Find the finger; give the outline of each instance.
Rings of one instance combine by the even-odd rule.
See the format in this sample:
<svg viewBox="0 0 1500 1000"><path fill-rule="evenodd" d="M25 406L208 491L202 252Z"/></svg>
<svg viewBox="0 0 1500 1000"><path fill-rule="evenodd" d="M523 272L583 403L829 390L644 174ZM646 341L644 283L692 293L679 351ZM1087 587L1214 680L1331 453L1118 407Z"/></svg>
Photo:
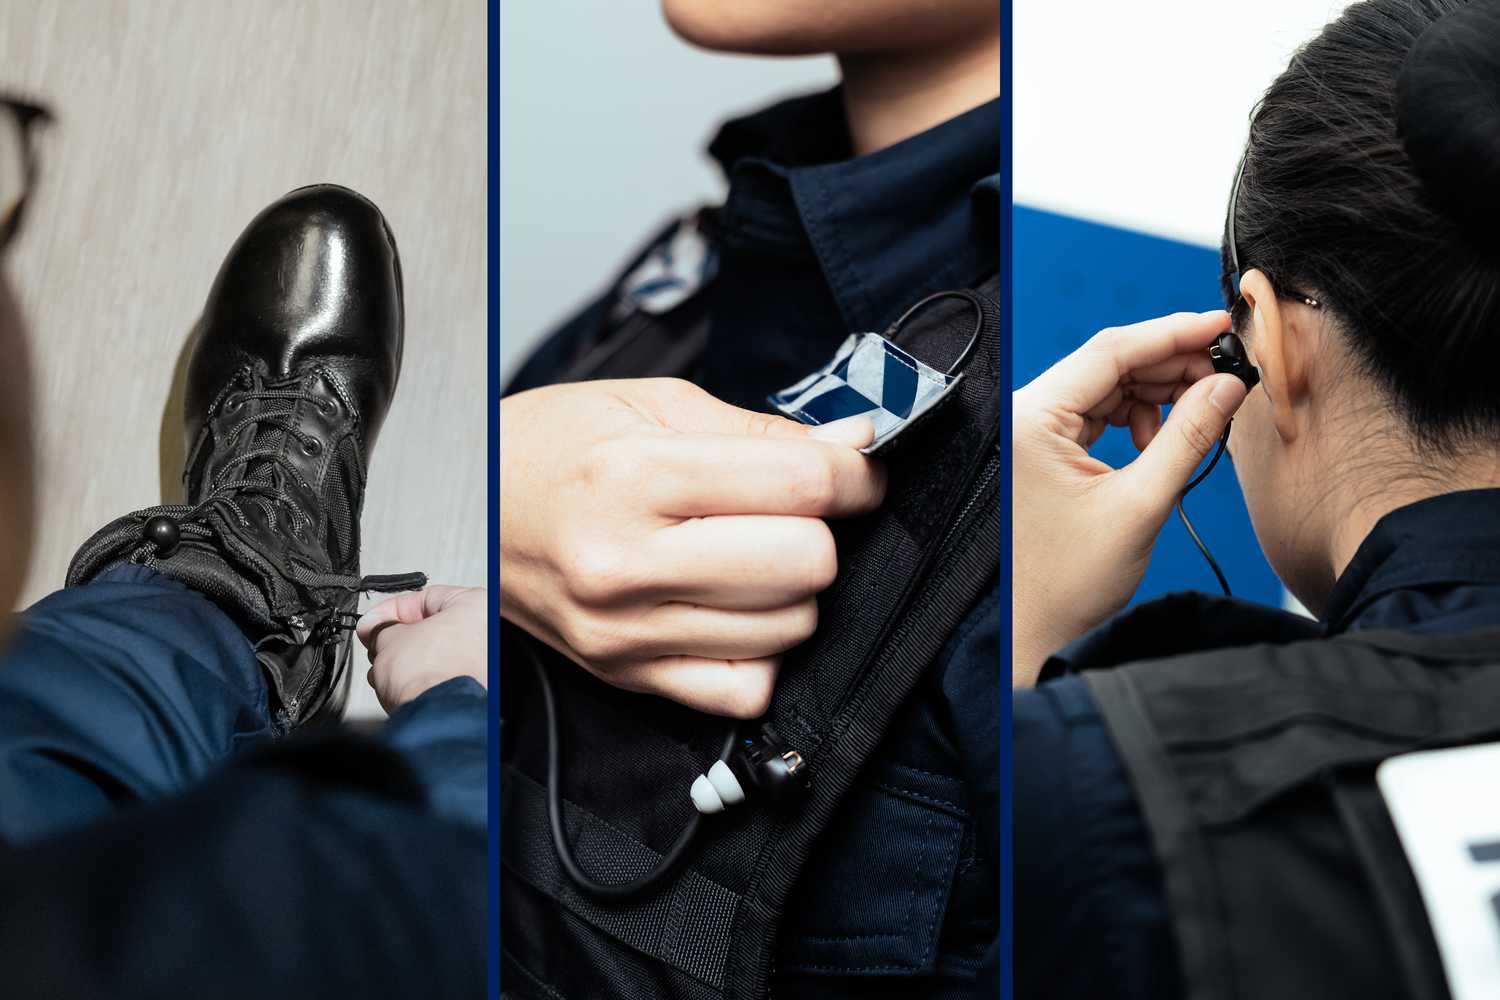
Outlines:
<svg viewBox="0 0 1500 1000"><path fill-rule="evenodd" d="M1149 381L1133 381L1117 388L1089 412L1088 416L1096 417L1102 414L1119 412L1136 402L1162 404L1175 401L1187 388L1200 379L1214 374L1211 358L1196 356L1190 359L1176 359L1173 364L1176 377L1170 381L1153 382Z"/></svg>
<svg viewBox="0 0 1500 1000"><path fill-rule="evenodd" d="M682 656L667 656L610 671L607 681L628 690L660 696L706 713L741 719L752 719L764 713L769 704L780 662L777 658L746 660L724 660Z"/></svg>
<svg viewBox="0 0 1500 1000"><path fill-rule="evenodd" d="M373 605L357 622L355 632L361 643L370 648L376 635L382 627L394 623L412 624L438 613L450 601L468 588L444 585L433 585L418 591L403 592Z"/></svg>
<svg viewBox="0 0 1500 1000"><path fill-rule="evenodd" d="M386 661L385 653L398 645L403 632L411 628L410 624L388 619L374 627L367 640L361 640L367 651L371 666L371 677L379 677L380 668Z"/></svg>
<svg viewBox="0 0 1500 1000"><path fill-rule="evenodd" d="M1192 383L1182 383L1135 385L1131 387L1129 395L1132 401L1160 405L1173 401L1177 397Z"/></svg>
<svg viewBox="0 0 1500 1000"><path fill-rule="evenodd" d="M837 553L831 530L817 518L753 515L729 515L686 520L651 534L642 560L656 569L652 575L662 583L643 588L647 596L737 610L767 610L787 607L814 595L829 586L837 574Z"/></svg>
<svg viewBox="0 0 1500 1000"><path fill-rule="evenodd" d="M1138 370L1148 370L1177 356L1206 350L1218 335L1228 328L1229 318L1226 312L1218 310L1205 313L1180 313L1126 327L1102 331L1077 350L1060 361L1033 382L1041 398L1069 412L1086 414Z"/></svg>
<svg viewBox="0 0 1500 1000"><path fill-rule="evenodd" d="M1128 377L1133 385L1192 383L1214 373L1212 359L1205 350L1195 350L1189 353L1176 355L1162 362L1133 370Z"/></svg>
<svg viewBox="0 0 1500 1000"><path fill-rule="evenodd" d="M1128 426L1129 419L1134 407L1137 405L1134 399L1125 396L1119 403L1108 415L1106 419L1110 426L1123 427Z"/></svg>
<svg viewBox="0 0 1500 1000"><path fill-rule="evenodd" d="M724 435L682 434L647 441L646 467L654 470L650 485L654 509L670 517L695 517L726 514L780 514L817 517L851 516L876 509L884 498L886 479L883 465L846 445L808 439L762 439Z"/></svg>
<svg viewBox="0 0 1500 1000"><path fill-rule="evenodd" d="M621 638L629 645L633 659L683 655L715 659L744 660L765 658L781 654L807 640L817 629L818 607L815 599L809 598L795 604L766 611L741 611L677 602L662 604L626 624Z"/></svg>
<svg viewBox="0 0 1500 1000"><path fill-rule="evenodd" d="M862 415L855 415L808 428L807 436L812 439L837 444L856 449L867 447L874 442L876 435L875 425L869 417Z"/></svg>
<svg viewBox="0 0 1500 1000"><path fill-rule="evenodd" d="M1216 375L1197 383L1174 405L1165 423L1138 458L1123 470L1133 482L1131 488L1140 495L1157 499L1163 510L1168 509L1193 475L1199 465L1217 445L1229 421L1245 398L1245 385L1234 375Z"/></svg>
<svg viewBox="0 0 1500 1000"><path fill-rule="evenodd" d="M627 400L642 392L649 392L654 400L654 417L666 426L678 431L757 437L798 439L807 437L811 427L779 415L744 409L724 402L701 388L683 380L663 379L628 380L629 391L621 393Z"/></svg>
<svg viewBox="0 0 1500 1000"><path fill-rule="evenodd" d="M1154 438L1161 425L1161 411L1159 406L1145 403L1137 403L1132 406L1128 420L1133 443L1138 450L1143 451Z"/></svg>

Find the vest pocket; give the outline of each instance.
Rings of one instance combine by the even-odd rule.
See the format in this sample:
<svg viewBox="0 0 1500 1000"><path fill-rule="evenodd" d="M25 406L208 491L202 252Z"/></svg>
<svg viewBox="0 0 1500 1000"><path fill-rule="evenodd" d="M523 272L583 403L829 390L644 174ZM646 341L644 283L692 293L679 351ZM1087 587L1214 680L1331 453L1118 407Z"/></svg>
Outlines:
<svg viewBox="0 0 1500 1000"><path fill-rule="evenodd" d="M953 778L898 765L886 765L854 787L837 818L820 840L791 896L781 925L777 963L778 973L812 975L928 975L935 971L940 936L967 823L962 783Z"/></svg>

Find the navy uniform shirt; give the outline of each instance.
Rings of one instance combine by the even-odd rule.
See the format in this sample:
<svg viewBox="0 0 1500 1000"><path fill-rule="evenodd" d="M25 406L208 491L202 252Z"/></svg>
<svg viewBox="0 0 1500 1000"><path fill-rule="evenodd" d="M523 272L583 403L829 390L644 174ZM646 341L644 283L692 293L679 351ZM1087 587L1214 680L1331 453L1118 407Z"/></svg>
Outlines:
<svg viewBox="0 0 1500 1000"><path fill-rule="evenodd" d="M1014 694L1015 984L1017 998L1167 1000L1181 995L1174 944L1159 869L1127 776L1083 679L1069 675ZM1381 519L1337 581L1321 622L1278 619L1263 609L1244 609L1245 622L1271 622L1292 638L1300 631L1306 638L1367 629L1453 634L1500 625L1500 488L1448 494L1407 505ZM1054 662L1078 666L1147 658L1122 651L1124 615L1064 650ZM1184 633L1202 625L1185 614ZM1226 602L1215 602L1216 614L1225 615ZM1215 629L1234 628L1235 622L1214 624Z"/></svg>
<svg viewBox="0 0 1500 1000"><path fill-rule="evenodd" d="M823 364L851 331L882 331L916 301L938 290L976 286L998 269L999 107L993 101L899 144L854 158L838 90L788 101L725 125L709 147L730 185L713 227L719 254L718 274L704 290L710 323L709 342L694 381L716 396L741 407L766 410L766 395L794 383ZM778 991L801 997L880 995L970 996L977 980L994 978L997 948L998 752L1000 596L996 589L980 601L928 672L813 857L790 905L777 959ZM547 339L514 380L511 391L546 383L570 355L605 329L612 296L604 296Z"/></svg>

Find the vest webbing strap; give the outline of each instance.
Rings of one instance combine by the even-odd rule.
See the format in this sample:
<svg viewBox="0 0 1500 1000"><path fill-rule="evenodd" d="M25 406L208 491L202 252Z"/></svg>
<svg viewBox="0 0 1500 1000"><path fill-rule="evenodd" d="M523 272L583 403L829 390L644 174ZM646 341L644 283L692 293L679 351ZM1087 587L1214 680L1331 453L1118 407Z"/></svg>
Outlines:
<svg viewBox="0 0 1500 1000"><path fill-rule="evenodd" d="M730 939L729 932L739 895L690 869L670 881L670 891L650 894L632 903L600 905L576 890L562 871L550 840L545 788L522 773L509 772L507 831L508 847L506 865L512 873L603 932L715 988L721 988ZM564 799L565 821L578 863L605 882L625 881L644 872L659 862L661 855L583 808Z"/></svg>
<svg viewBox="0 0 1500 1000"><path fill-rule="evenodd" d="M1230 959L1218 914L1220 907L1205 840L1147 713L1141 693L1124 669L1088 672L1082 675L1101 711L1127 771L1163 871L1164 889L1171 909L1182 974L1183 1000L1220 1000L1225 997L1216 986Z"/></svg>

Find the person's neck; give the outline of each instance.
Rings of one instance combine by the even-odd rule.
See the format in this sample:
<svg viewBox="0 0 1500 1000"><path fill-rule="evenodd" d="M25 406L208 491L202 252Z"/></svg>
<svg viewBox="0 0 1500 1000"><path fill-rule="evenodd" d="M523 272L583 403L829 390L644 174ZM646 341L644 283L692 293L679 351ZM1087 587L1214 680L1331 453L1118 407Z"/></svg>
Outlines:
<svg viewBox="0 0 1500 1000"><path fill-rule="evenodd" d="M1406 475L1390 475L1392 466L1384 463L1372 464L1371 469L1380 471L1379 481L1361 485L1359 489L1339 492L1351 498L1342 516L1337 516L1333 530L1330 535L1328 552L1333 579L1337 580L1349 566L1361 545L1382 518L1399 508L1433 497L1466 490L1500 487L1500 454L1470 454L1437 463L1428 455L1413 453L1405 460L1412 472Z"/></svg>
<svg viewBox="0 0 1500 1000"><path fill-rule="evenodd" d="M907 52L839 56L845 111L855 155L863 155L894 145L999 96L1000 43L997 31L947 45Z"/></svg>

